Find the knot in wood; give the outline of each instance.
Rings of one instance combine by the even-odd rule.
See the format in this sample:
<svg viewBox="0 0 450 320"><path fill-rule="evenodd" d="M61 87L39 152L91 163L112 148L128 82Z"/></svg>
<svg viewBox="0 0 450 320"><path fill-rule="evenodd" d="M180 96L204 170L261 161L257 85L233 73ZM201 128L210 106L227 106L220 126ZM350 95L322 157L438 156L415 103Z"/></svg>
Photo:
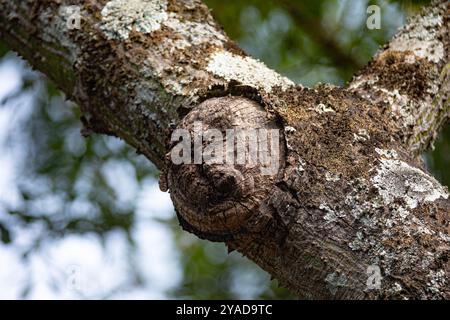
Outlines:
<svg viewBox="0 0 450 320"><path fill-rule="evenodd" d="M244 97L221 97L206 100L191 110L174 131L184 132L183 139L187 136L191 139L184 150L179 154L179 140L172 142L171 151L167 158L167 184L181 224L184 228L200 237L215 241L225 241L235 239L250 232L256 232L261 225L258 221L258 208L266 199L278 176L284 160L284 146L282 132L274 120L268 118L264 109L257 103ZM217 147L213 153L217 157L213 162L205 153L213 144ZM176 163L173 158L173 152L184 157L183 163ZM252 143L257 143L256 159L252 159L251 151L255 155ZM266 155L277 158L261 159L263 151L267 151ZM270 148L276 145L276 151ZM211 132L215 134L212 140ZM244 156L238 154L244 151ZM195 153L200 152L201 156Z"/></svg>

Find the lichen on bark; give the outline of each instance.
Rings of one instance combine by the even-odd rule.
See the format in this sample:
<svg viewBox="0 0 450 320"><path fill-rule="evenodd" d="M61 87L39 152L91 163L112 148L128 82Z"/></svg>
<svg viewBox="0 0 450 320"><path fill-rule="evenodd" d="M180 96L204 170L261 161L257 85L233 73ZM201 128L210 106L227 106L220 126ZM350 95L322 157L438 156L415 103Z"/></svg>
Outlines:
<svg viewBox="0 0 450 320"><path fill-rule="evenodd" d="M0 0L0 32L7 43L25 57L35 67L44 72L82 107L85 130L119 136L149 158L162 170L162 186L170 189L182 227L206 239L222 241L250 258L302 298L449 298L450 207L447 190L427 174L416 157L425 148L431 144L439 128L448 118L448 50L449 46L447 1L436 1L415 18L344 88L328 85L319 85L313 88L299 86L244 53L224 33L211 16L207 7L200 0L66 1L20 1ZM269 177L238 166L175 165L166 159L171 147L170 134L176 126L190 129L197 118L209 125L281 129L280 170ZM80 31L67 29L59 9L70 4L80 6L83 17ZM377 264L382 274L381 288L367 289L367 267Z"/></svg>
<svg viewBox="0 0 450 320"><path fill-rule="evenodd" d="M104 33L108 39L112 39L125 40L129 38L130 32L134 29L138 32L145 34L148 34L161 28L161 23L168 19L167 6L167 0L113 0L106 3L101 12L102 20L100 24L100 28Z"/></svg>

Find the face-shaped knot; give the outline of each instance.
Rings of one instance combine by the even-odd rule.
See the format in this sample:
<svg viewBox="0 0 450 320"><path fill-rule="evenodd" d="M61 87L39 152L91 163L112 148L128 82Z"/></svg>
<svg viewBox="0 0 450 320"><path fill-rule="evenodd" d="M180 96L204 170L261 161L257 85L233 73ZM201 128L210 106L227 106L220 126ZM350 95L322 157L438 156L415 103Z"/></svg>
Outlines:
<svg viewBox="0 0 450 320"><path fill-rule="evenodd" d="M171 151L168 157L168 185L173 201L185 228L201 237L213 240L235 239L242 233L250 228L248 221L256 212L261 203L265 200L279 173L284 156L284 143L280 141L283 137L275 121L268 118L264 109L254 101L240 97L222 97L207 100L193 109L173 132Z"/></svg>

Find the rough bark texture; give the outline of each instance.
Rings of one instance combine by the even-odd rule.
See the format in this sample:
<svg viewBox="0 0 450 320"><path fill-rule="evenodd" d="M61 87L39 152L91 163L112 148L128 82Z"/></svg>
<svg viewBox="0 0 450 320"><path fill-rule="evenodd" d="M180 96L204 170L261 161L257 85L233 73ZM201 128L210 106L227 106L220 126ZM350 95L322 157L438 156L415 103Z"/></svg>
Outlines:
<svg viewBox="0 0 450 320"><path fill-rule="evenodd" d="M442 125L450 116L449 91L450 93L449 34L449 1L443 1L440 5L436 5L428 9L421 14L410 19L409 23L400 30L388 45L378 52L369 65L356 75L351 83L350 88L366 98L373 104L386 109L397 125L397 130L403 141L414 154L418 155L425 149L431 146Z"/></svg>
<svg viewBox="0 0 450 320"><path fill-rule="evenodd" d="M324 84L311 89L298 86L245 54L231 42L212 18L207 8L198 0L30 1L0 1L0 30L2 38L34 66L46 74L72 99L81 105L86 130L119 136L142 152L162 170L161 187L170 191L182 226L202 238L225 242L229 248L239 250L303 298L450 298L450 235L450 203L447 190L425 172L417 158L419 153L432 143L439 128L449 117L449 40L448 1L438 1L411 20L381 52L344 89ZM229 165L174 165L166 156L170 150L170 133L176 127L193 130L193 123L199 119L206 125L224 130L229 127L278 128L283 132L280 150L280 167L275 174L263 177L257 167ZM69 4L81 5L83 19L80 30L68 30L64 8ZM380 289L369 289L367 269L372 265L380 266L382 279Z"/></svg>

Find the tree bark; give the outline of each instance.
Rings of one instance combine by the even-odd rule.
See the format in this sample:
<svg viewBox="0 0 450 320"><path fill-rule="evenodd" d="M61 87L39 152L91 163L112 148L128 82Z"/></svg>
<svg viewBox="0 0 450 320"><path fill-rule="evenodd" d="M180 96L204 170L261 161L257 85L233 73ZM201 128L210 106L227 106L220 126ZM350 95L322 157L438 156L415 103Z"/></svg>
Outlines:
<svg viewBox="0 0 450 320"><path fill-rule="evenodd" d="M450 203L447 190L424 170L417 156L431 145L440 127L449 117L449 38L448 1L437 1L409 22L345 88L323 85L307 88L295 84L244 53L228 38L199 0L19 1L0 0L0 33L6 43L51 79L82 108L85 131L115 135L123 139L155 163L162 172L161 189L169 189L182 227L202 238L225 242L231 250L236 249L251 259L302 298L349 299L424 298L450 298L450 235ZM223 131L229 128L280 129L279 169L271 175L261 175L262 164L254 166L222 164L174 164L168 156L173 145L169 139L174 128L183 128L193 133L199 120L205 128L212 127ZM80 28L71 28L69 3L79 5L82 17ZM378 267L381 273L380 286L372 285L373 273Z"/></svg>

